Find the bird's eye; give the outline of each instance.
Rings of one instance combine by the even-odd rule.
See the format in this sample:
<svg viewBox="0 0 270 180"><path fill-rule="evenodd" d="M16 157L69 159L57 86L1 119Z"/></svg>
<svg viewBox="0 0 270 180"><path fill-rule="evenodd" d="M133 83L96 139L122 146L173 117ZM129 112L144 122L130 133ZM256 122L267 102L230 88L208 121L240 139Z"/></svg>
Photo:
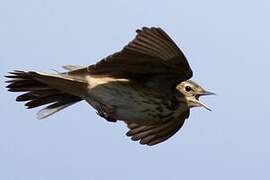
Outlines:
<svg viewBox="0 0 270 180"><path fill-rule="evenodd" d="M193 89L189 86L186 86L185 89L188 93L189 92Z"/></svg>

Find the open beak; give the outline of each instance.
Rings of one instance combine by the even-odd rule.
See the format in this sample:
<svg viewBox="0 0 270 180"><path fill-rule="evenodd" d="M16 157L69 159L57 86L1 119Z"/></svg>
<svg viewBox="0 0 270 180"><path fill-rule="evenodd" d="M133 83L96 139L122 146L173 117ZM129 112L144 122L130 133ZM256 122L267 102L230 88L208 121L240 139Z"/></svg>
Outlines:
<svg viewBox="0 0 270 180"><path fill-rule="evenodd" d="M196 98L198 104L206 109L210 111L212 111L209 107L200 101L199 102L199 98L202 96L211 95L217 95L214 93L209 91L205 91L205 90L201 92L197 94L196 94L195 98Z"/></svg>
<svg viewBox="0 0 270 180"><path fill-rule="evenodd" d="M198 94L201 96L210 95L215 95L217 94L209 91L204 91Z"/></svg>

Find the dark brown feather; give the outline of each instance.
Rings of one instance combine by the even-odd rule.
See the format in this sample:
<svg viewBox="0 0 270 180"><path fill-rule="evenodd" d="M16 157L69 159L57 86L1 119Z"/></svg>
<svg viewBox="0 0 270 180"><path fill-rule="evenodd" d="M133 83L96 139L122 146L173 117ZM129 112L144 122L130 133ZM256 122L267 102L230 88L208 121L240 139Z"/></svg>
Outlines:
<svg viewBox="0 0 270 180"><path fill-rule="evenodd" d="M135 39L128 44L124 49L124 51L136 51L143 54L146 54L145 51L145 47L151 47L152 51L153 52L147 55L149 55L155 57L157 57L166 61L167 60L176 56L183 55L180 50L176 45L169 37L161 28L149 28L145 27L141 30L137 31L137 35Z"/></svg>
<svg viewBox="0 0 270 180"><path fill-rule="evenodd" d="M109 76L119 78L128 78L138 80L153 89L157 89L159 91L170 94L172 89L174 89L177 84L192 77L192 71L187 60L182 52L168 35L160 28L150 28L145 27L140 30L136 30L137 34L135 38L119 52L113 54L103 59L95 65L90 65L88 68L78 69L67 73L73 76L84 76L88 75L97 76ZM159 85L156 85L157 81Z"/></svg>
<svg viewBox="0 0 270 180"><path fill-rule="evenodd" d="M63 93L60 93L56 94L48 96L38 97L35 99L30 101L25 104L28 108L33 108L47 104L49 104L55 102L61 101L62 99L69 98L70 95L68 95Z"/></svg>
<svg viewBox="0 0 270 180"><path fill-rule="evenodd" d="M14 92L26 92L15 99L20 102L26 102L25 105L29 108L33 108L48 104L52 104L43 109L44 116L43 114L40 118L46 117L58 111L67 106L82 100L80 97L74 96L53 88L46 84L38 80L43 76L33 72L13 71L15 72L10 72L11 75L5 76L11 80L5 81L8 83L7 87L9 91ZM49 113L46 113L46 108L52 109Z"/></svg>
<svg viewBox="0 0 270 180"><path fill-rule="evenodd" d="M166 140L175 134L183 125L186 118L188 118L189 114L189 110L188 110L183 113L176 119L173 119L169 121L162 122L158 124L148 125L141 125L133 123L132 124L128 124L128 128L131 129L125 134L130 137L131 137L132 140L136 141L140 140L140 144L144 144L149 145L151 146L162 142Z"/></svg>

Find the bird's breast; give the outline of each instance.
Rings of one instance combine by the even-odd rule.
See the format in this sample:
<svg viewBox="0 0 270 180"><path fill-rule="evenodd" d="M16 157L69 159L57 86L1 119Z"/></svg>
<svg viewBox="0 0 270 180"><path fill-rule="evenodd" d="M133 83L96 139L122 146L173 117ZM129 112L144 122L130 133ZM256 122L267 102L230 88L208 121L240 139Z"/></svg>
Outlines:
<svg viewBox="0 0 270 180"><path fill-rule="evenodd" d="M180 106L175 98L162 95L162 93L154 91L135 82L131 81L127 79L119 79L104 77L106 78L97 78L89 77L88 80L89 85L88 88L88 94L86 100L96 109L99 104L104 104L114 110L115 116L118 120L122 120L128 122L133 122L140 123L144 124L170 120L174 118L179 115L182 110L184 111L185 106Z"/></svg>

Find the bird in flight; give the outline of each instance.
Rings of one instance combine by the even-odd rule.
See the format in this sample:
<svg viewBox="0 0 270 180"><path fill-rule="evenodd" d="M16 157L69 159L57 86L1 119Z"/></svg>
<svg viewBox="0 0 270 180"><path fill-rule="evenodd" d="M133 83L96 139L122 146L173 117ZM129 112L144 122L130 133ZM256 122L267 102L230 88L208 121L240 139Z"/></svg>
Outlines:
<svg viewBox="0 0 270 180"><path fill-rule="evenodd" d="M136 31L136 37L121 50L103 59L96 64L85 67L69 65L62 67L66 70L61 73L50 74L31 71L21 71L15 70L7 75L8 90L12 92L23 92L23 94L17 97L15 101L24 102L28 109L46 105L44 109L40 110L37 115L39 119L45 118L59 111L80 101L85 100L96 110L98 115L110 122L124 121L130 130L125 134L133 140L149 146L163 142L176 133L182 126L184 122L189 116L191 107L203 107L210 110L206 105L199 101L200 96L215 94L207 91L190 79L193 74L188 62L183 53L168 35L161 28L153 27L144 27Z"/></svg>

